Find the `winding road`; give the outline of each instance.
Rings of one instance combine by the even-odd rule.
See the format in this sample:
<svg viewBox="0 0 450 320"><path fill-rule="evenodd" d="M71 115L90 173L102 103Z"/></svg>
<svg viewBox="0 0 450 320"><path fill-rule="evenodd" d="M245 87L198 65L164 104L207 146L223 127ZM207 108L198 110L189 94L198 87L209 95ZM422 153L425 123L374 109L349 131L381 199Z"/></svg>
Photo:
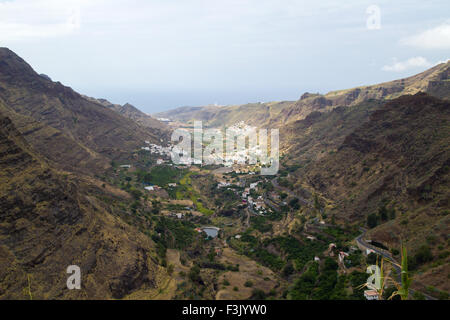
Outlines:
<svg viewBox="0 0 450 320"><path fill-rule="evenodd" d="M382 249L376 247L366 242L363 238L366 234L367 230L363 228L360 228L361 233L355 240L359 246L365 249L369 249L380 255L386 259L386 260L390 261L395 270L397 274L397 281L401 283L401 266L394 258L390 253ZM292 191L279 185L276 177L271 180L272 184L275 188L279 189L285 192L289 195L298 199L302 203L309 206L313 206L311 202L299 196ZM425 296L426 300L437 300L437 299L429 295L420 292ZM414 294L415 290L409 289L410 296Z"/></svg>
<svg viewBox="0 0 450 320"><path fill-rule="evenodd" d="M368 249L373 251L377 254L380 255L389 261L390 261L395 270L397 274L397 282L401 283L401 265L393 258L391 254L366 242L363 238L367 231L366 229L362 228L359 230L362 232L355 240L359 246L363 247L364 249ZM429 295L422 293L425 296L426 300L437 300L437 299ZM414 294L415 290L411 289L409 289L410 296Z"/></svg>

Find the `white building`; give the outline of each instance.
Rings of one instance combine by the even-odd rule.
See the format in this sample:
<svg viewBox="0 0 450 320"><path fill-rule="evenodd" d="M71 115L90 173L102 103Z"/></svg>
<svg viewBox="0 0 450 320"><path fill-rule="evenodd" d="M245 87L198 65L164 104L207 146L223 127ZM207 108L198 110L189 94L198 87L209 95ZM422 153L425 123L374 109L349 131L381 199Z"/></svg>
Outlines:
<svg viewBox="0 0 450 320"><path fill-rule="evenodd" d="M364 295L367 300L379 300L378 292L376 290L370 289L372 290L366 290L364 291Z"/></svg>
<svg viewBox="0 0 450 320"><path fill-rule="evenodd" d="M347 257L350 255L347 253L342 251L340 252L339 253L339 261L342 263L344 261L345 257Z"/></svg>
<svg viewBox="0 0 450 320"><path fill-rule="evenodd" d="M255 189L257 186L259 182L254 182L256 183L251 183L250 185L250 189Z"/></svg>

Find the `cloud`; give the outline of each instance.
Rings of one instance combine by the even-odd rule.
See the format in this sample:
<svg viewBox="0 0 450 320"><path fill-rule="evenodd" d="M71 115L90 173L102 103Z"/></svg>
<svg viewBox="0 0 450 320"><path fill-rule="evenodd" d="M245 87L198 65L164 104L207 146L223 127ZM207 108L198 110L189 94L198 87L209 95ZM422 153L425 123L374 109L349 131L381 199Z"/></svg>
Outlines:
<svg viewBox="0 0 450 320"><path fill-rule="evenodd" d="M431 29L429 29L416 35L404 38L400 40L400 43L404 45L411 46L424 49L450 49L450 23L447 22L441 25Z"/></svg>
<svg viewBox="0 0 450 320"><path fill-rule="evenodd" d="M0 2L0 41L19 40L36 39L69 35L80 28L80 3L72 0L68 1L44 0L17 0L15 1Z"/></svg>
<svg viewBox="0 0 450 320"><path fill-rule="evenodd" d="M395 60L393 64L383 66L382 69L383 71L396 72L402 72L411 69L422 67L427 68L427 67L431 67L433 64L429 62L426 58L419 56L418 57L414 57L409 59L405 61L401 61L399 62L394 59Z"/></svg>

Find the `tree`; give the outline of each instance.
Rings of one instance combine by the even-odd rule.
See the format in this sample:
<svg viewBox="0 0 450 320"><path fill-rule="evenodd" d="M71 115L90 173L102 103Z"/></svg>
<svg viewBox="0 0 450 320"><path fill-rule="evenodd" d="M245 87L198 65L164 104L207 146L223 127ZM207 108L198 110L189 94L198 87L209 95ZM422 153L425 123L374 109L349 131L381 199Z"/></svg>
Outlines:
<svg viewBox="0 0 450 320"><path fill-rule="evenodd" d="M338 265L336 261L328 257L327 257L324 264L324 271L327 270L336 270L338 269Z"/></svg>
<svg viewBox="0 0 450 320"><path fill-rule="evenodd" d="M189 275L190 280L193 282L199 282L201 281L200 272L200 268L199 266L195 264L190 270Z"/></svg>
<svg viewBox="0 0 450 320"><path fill-rule="evenodd" d="M381 221L387 221L388 217L388 211L385 205L384 205L378 209L378 213L380 217Z"/></svg>
<svg viewBox="0 0 450 320"><path fill-rule="evenodd" d="M247 280L244 284L245 287L252 287L253 286L253 282L249 280Z"/></svg>
<svg viewBox="0 0 450 320"><path fill-rule="evenodd" d="M142 195L142 192L139 190L135 188L131 187L129 191L129 192L133 197L134 198L137 200L139 200Z"/></svg>
<svg viewBox="0 0 450 320"><path fill-rule="evenodd" d="M282 272L284 277L287 277L291 275L295 271L293 265L290 263L289 263L284 267Z"/></svg>
<svg viewBox="0 0 450 320"><path fill-rule="evenodd" d="M368 265L372 265L376 264L377 260L378 257L376 253L372 252L367 256L367 263Z"/></svg>
<svg viewBox="0 0 450 320"><path fill-rule="evenodd" d="M414 259L416 263L420 265L430 261L433 259L433 256L431 251L429 247L425 245L421 246L416 254Z"/></svg>
<svg viewBox="0 0 450 320"><path fill-rule="evenodd" d="M291 200L290 199L289 206L295 210L301 209L300 208L300 206L298 198L295 198Z"/></svg>
<svg viewBox="0 0 450 320"><path fill-rule="evenodd" d="M368 215L367 220L367 224L369 228L373 228L377 226L378 222L378 219L376 214L372 213L373 214Z"/></svg>
<svg viewBox="0 0 450 320"><path fill-rule="evenodd" d="M267 296L267 295L263 290L259 289L253 289L252 294L250 298L250 300L265 300Z"/></svg>

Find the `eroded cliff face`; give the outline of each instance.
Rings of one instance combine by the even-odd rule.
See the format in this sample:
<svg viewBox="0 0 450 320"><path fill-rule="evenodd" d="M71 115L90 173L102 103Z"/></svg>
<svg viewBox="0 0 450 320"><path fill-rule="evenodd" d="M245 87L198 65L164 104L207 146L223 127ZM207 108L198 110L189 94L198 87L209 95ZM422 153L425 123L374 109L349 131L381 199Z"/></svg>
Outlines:
<svg viewBox="0 0 450 320"><path fill-rule="evenodd" d="M82 298L97 299L120 298L140 288L155 286L155 275L159 267L153 259L153 244L151 240L109 213L101 202L86 191L93 186L87 186L73 175L56 171L36 155L12 124L11 120L0 115L0 299L29 299L29 288L34 299L61 299ZM67 275L66 268L70 265L77 265L81 268L82 278L82 290L68 290L66 286Z"/></svg>

